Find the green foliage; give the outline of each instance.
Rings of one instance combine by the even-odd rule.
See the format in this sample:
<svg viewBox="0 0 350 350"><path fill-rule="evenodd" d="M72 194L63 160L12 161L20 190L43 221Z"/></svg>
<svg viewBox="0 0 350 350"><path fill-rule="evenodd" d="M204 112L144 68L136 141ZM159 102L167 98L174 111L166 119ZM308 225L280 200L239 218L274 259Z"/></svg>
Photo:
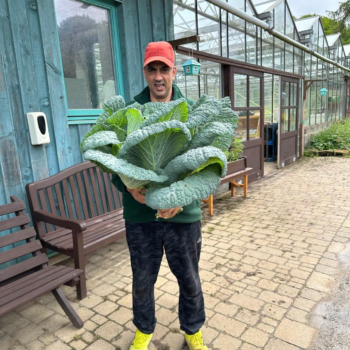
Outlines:
<svg viewBox="0 0 350 350"><path fill-rule="evenodd" d="M120 96L116 96L106 101L103 107L103 112L97 121L97 125L85 136L81 144L81 148L84 158L95 163L105 172L118 174L125 185L130 188L147 187L146 198L146 204L155 209L165 209L188 205L195 200L205 198L214 193L221 177L226 176L227 162L225 153L231 145L238 118L237 114L231 110L229 98L218 100L204 95L195 104L191 109L184 98L166 103L149 103L142 106L136 103L126 108L124 101ZM230 152L239 152L235 149Z"/></svg>
<svg viewBox="0 0 350 350"><path fill-rule="evenodd" d="M310 149L314 148L318 150L350 150L350 119L344 119L346 120L339 121L335 123L328 128L322 131L313 137L310 143Z"/></svg>
<svg viewBox="0 0 350 350"><path fill-rule="evenodd" d="M240 139L235 138L232 142L229 149L225 154L228 162L231 162L240 159L243 155L244 146Z"/></svg>
<svg viewBox="0 0 350 350"><path fill-rule="evenodd" d="M332 19L337 21L338 23L338 32L343 32L344 29L346 29L350 19L350 0L346 0L346 1L339 2L339 6L338 10L334 11L328 11L328 13Z"/></svg>

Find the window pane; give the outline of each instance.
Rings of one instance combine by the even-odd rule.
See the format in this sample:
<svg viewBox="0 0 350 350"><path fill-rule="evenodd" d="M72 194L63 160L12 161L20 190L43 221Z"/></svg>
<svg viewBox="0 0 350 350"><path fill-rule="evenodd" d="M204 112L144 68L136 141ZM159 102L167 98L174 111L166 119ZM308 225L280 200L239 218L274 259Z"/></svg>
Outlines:
<svg viewBox="0 0 350 350"><path fill-rule="evenodd" d="M288 120L289 110L287 109L282 109L282 114L280 123L281 133L283 133L288 132Z"/></svg>
<svg viewBox="0 0 350 350"><path fill-rule="evenodd" d="M283 82L282 85L282 106L289 106L289 89L290 83L288 82Z"/></svg>
<svg viewBox="0 0 350 350"><path fill-rule="evenodd" d="M296 130L296 109L290 109L290 131L292 131Z"/></svg>
<svg viewBox="0 0 350 350"><path fill-rule="evenodd" d="M221 97L221 71L220 73L221 64L215 62L200 60L201 65L200 76L200 82L201 80L200 87L201 88L200 95L204 94L220 99Z"/></svg>
<svg viewBox="0 0 350 350"><path fill-rule="evenodd" d="M273 97L273 87L272 83L273 83L271 74L264 74L264 116L265 122L270 123L272 122L272 117L273 107L272 103Z"/></svg>
<svg viewBox="0 0 350 350"><path fill-rule="evenodd" d="M260 98L260 85L261 79L258 77L250 76L249 79L249 106L254 107L260 107L261 103Z"/></svg>
<svg viewBox="0 0 350 350"><path fill-rule="evenodd" d="M187 0L185 5L180 1L174 2L173 8L174 26L174 33L175 39L179 39L185 37L191 36L192 35L196 35L197 31L196 29L195 12L195 0Z"/></svg>
<svg viewBox="0 0 350 350"><path fill-rule="evenodd" d="M245 75L238 74L234 74L234 106L237 107L247 107L247 76Z"/></svg>
<svg viewBox="0 0 350 350"><path fill-rule="evenodd" d="M254 111L250 111L249 114L249 139L251 140L255 139L260 138L260 110L256 110Z"/></svg>
<svg viewBox="0 0 350 350"><path fill-rule="evenodd" d="M247 140L247 111L240 111L236 113L238 113L239 117L236 130L235 133L235 137L243 141Z"/></svg>
<svg viewBox="0 0 350 350"><path fill-rule="evenodd" d="M55 5L61 52L68 106L69 109L100 109L106 99L116 94L116 82L114 70L111 43L109 14L107 10L95 6L72 0L55 0Z"/></svg>

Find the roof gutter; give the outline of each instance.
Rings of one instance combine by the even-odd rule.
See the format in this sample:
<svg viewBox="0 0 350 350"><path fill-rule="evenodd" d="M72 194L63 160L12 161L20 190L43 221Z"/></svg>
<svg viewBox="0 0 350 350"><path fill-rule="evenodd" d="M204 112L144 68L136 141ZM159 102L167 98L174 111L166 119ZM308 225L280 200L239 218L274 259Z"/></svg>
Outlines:
<svg viewBox="0 0 350 350"><path fill-rule="evenodd" d="M263 29L269 33L273 36L281 40L298 48L307 53L311 54L311 55L331 64L345 71L350 72L350 69L330 59L325 57L295 40L290 38L287 36L273 29L265 22L233 6L228 3L221 0L206 0L206 1L223 9L238 17L247 21Z"/></svg>

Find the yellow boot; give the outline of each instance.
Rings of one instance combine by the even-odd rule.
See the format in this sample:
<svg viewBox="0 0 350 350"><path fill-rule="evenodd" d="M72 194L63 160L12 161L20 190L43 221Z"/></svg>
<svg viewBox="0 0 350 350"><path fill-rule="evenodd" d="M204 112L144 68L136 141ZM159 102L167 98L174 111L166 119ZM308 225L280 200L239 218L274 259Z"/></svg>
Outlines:
<svg viewBox="0 0 350 350"><path fill-rule="evenodd" d="M147 334L143 333L137 329L136 332L135 337L131 346L129 350L148 350L148 346L152 338L153 334Z"/></svg>
<svg viewBox="0 0 350 350"><path fill-rule="evenodd" d="M204 345L204 340L203 342L202 333L200 329L198 332L192 335L189 335L185 334L185 338L188 346L190 350L208 350L207 346Z"/></svg>

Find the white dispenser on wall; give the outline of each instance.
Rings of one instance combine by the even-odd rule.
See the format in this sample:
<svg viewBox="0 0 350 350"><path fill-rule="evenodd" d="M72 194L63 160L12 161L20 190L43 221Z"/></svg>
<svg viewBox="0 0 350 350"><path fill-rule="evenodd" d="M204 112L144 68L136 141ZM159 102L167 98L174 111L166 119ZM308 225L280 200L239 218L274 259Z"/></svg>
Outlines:
<svg viewBox="0 0 350 350"><path fill-rule="evenodd" d="M29 129L31 140L32 145L39 145L43 144L50 143L49 131L48 128L46 116L44 113L40 112L30 112L32 113L27 113L27 117Z"/></svg>

